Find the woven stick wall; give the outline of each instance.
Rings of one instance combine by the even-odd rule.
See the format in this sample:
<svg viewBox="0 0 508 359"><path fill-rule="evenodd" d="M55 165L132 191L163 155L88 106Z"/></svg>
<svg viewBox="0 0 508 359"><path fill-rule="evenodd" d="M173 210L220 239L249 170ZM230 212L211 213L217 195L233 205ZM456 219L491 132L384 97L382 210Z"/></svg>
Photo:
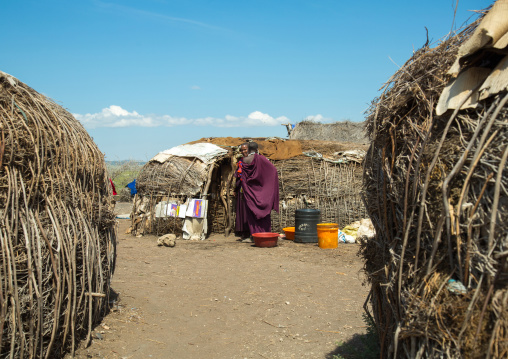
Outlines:
<svg viewBox="0 0 508 359"><path fill-rule="evenodd" d="M152 195L166 195L169 193L176 196L190 196L200 191L202 184L207 178L207 170L208 166L198 159L173 156L168 159L163 163L155 161L150 161L144 165L139 174L136 185L139 192L146 194L148 193Z"/></svg>
<svg viewBox="0 0 508 359"><path fill-rule="evenodd" d="M366 217L366 210L361 197L362 183L362 174L363 170L361 164L353 161L342 163L334 163L322 160L317 160L303 155L287 160L274 161L279 177L279 184L280 210L279 214L272 212L272 230L281 232L284 227L294 226L295 216L295 209L312 208L319 209L322 222L338 223L342 227Z"/></svg>
<svg viewBox="0 0 508 359"><path fill-rule="evenodd" d="M210 193L208 205L208 224L211 233L224 233L228 235L235 230L235 207L236 201L234 197L234 189L235 183L234 172L238 163L234 155L228 159L223 160L218 166L212 177L212 181L209 192Z"/></svg>
<svg viewBox="0 0 508 359"><path fill-rule="evenodd" d="M423 47L391 78L380 98L372 104L368 120L368 130L373 141L365 160L365 200L369 214L376 228L377 239L362 244L362 252L366 262L365 268L371 285L370 299L376 324L380 332L382 358L446 358L506 357L508 353L508 265L507 261L508 235L508 172L505 165L508 152L508 112L506 91L482 102L477 109L449 111L439 118L434 115L436 104L449 78L446 73L454 61L458 48L474 31L475 23L457 35L448 39L435 48Z"/></svg>
<svg viewBox="0 0 508 359"><path fill-rule="evenodd" d="M61 358L66 351L74 351L76 343L84 337L89 341L92 327L98 322L107 307L110 281L114 265L115 222L111 206L111 195L103 156L80 123L69 113L45 97L9 75L0 71L0 307L0 358Z"/></svg>

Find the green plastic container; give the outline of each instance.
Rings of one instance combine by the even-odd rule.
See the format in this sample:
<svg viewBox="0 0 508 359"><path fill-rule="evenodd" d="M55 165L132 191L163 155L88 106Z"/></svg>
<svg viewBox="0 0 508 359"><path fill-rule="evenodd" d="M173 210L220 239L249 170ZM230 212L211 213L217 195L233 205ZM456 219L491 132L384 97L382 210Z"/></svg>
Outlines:
<svg viewBox="0 0 508 359"><path fill-rule="evenodd" d="M294 241L298 243L318 243L317 225L320 221L320 210L316 209L297 209L295 212L295 237Z"/></svg>

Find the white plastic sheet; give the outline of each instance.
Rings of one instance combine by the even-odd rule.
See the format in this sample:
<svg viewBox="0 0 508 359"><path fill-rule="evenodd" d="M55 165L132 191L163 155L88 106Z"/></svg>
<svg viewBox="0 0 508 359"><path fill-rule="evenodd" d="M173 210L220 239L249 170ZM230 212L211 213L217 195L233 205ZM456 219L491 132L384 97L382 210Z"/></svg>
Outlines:
<svg viewBox="0 0 508 359"><path fill-rule="evenodd" d="M167 150L161 152L151 159L151 161L157 161L163 163L169 158L173 156L185 157L198 158L203 162L207 164L211 162L216 158L227 153L228 151L216 145L209 143L198 143L196 144L190 144L180 145Z"/></svg>

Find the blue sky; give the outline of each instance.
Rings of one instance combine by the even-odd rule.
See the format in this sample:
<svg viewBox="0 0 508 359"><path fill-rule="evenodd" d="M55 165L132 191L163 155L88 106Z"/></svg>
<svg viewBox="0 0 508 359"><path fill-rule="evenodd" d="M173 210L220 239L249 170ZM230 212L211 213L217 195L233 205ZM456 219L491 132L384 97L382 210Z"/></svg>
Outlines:
<svg viewBox="0 0 508 359"><path fill-rule="evenodd" d="M476 17L471 10L483 9L494 2L485 0L367 1L312 0L113 0L107 1L85 0L1 0L0 39L1 43L0 70L12 75L69 110L84 125L108 160L138 159L146 161L162 150L204 137L262 137L273 136L286 137L286 129L279 124L312 119L325 123L345 120L364 121L364 113L382 85L426 40L425 26L432 44Z"/></svg>

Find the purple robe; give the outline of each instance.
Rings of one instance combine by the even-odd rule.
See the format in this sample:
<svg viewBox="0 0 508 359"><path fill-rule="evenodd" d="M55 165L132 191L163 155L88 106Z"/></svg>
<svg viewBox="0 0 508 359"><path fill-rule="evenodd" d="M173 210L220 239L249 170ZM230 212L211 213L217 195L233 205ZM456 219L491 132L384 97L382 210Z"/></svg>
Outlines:
<svg viewBox="0 0 508 359"><path fill-rule="evenodd" d="M241 173L241 169L235 172L236 182L235 190L236 192L236 212L235 227L235 231L241 234L242 237L246 237L250 236L248 224L247 219L247 208L243 192L241 185L241 178L240 180ZM239 162L239 167L243 169L243 163L241 159Z"/></svg>
<svg viewBox="0 0 508 359"><path fill-rule="evenodd" d="M246 214L248 226L251 234L263 232L271 232L271 210L279 211L279 186L277 170L273 164L265 157L261 155L255 154L251 164L243 164L241 176L241 184L247 209Z"/></svg>

